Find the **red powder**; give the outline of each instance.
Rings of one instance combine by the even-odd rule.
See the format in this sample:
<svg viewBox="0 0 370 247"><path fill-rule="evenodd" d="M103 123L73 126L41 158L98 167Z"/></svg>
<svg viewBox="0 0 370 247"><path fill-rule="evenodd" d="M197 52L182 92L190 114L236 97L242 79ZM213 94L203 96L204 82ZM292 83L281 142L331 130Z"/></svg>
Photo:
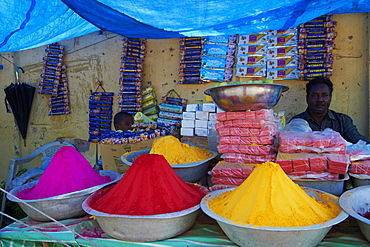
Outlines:
<svg viewBox="0 0 370 247"><path fill-rule="evenodd" d="M90 207L98 211L111 214L126 215L151 215L168 213L180 211L194 206L199 204L204 194L198 187L184 182L175 172L163 155L153 154L141 154L133 163L126 173L117 184L104 195L96 200L91 202Z"/></svg>
<svg viewBox="0 0 370 247"><path fill-rule="evenodd" d="M41 199L64 194L85 189L112 181L110 177L102 177L94 170L84 156L77 151L74 147L66 146L59 149L55 154L44 172L40 178L39 182L33 187L19 192L17 196L22 199L27 200Z"/></svg>

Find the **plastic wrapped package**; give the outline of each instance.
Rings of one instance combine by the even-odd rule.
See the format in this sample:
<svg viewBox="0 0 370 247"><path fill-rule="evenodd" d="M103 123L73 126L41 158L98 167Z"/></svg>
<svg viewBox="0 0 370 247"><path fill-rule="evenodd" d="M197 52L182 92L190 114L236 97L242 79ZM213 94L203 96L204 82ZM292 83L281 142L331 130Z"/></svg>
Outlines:
<svg viewBox="0 0 370 247"><path fill-rule="evenodd" d="M216 114L216 120L220 122L226 121L227 120L226 113L227 112L220 112Z"/></svg>
<svg viewBox="0 0 370 247"><path fill-rule="evenodd" d="M307 153L329 153L346 154L346 142L343 138L338 132L332 131L314 131L312 132L280 132L278 137L279 141L279 151L286 153L300 153L298 152Z"/></svg>
<svg viewBox="0 0 370 247"><path fill-rule="evenodd" d="M217 163L211 171L211 175L215 177L230 177L243 178L247 178L252 172L256 164L235 163L222 161L222 162Z"/></svg>
<svg viewBox="0 0 370 247"><path fill-rule="evenodd" d="M309 159L307 158L302 158L300 159L296 159L292 160L293 171L308 171L310 170L309 163Z"/></svg>
<svg viewBox="0 0 370 247"><path fill-rule="evenodd" d="M304 171L301 171L297 172L290 172L286 174L292 179L306 179L325 180L336 180L340 179L340 178L339 174L332 173L328 172L322 172Z"/></svg>
<svg viewBox="0 0 370 247"><path fill-rule="evenodd" d="M292 172L293 170L293 165L292 160L276 160L276 163L279 164L282 169L285 173Z"/></svg>
<svg viewBox="0 0 370 247"><path fill-rule="evenodd" d="M276 162L282 167L285 172L298 171L328 171L328 162L326 154L304 153L283 153L279 151L276 158Z"/></svg>
<svg viewBox="0 0 370 247"><path fill-rule="evenodd" d="M328 161L326 156L316 156L318 157L313 157L309 158L309 162L310 170L313 171L317 172L322 171L326 171L328 166Z"/></svg>
<svg viewBox="0 0 370 247"><path fill-rule="evenodd" d="M299 132L312 132L312 130L309 125L307 121L303 119L297 118L296 119L292 119L284 128L283 131L285 131L292 132L290 131Z"/></svg>
<svg viewBox="0 0 370 247"><path fill-rule="evenodd" d="M237 186L241 184L245 181L246 178L242 178L228 177L212 177L211 180L213 184L233 185L237 185Z"/></svg>
<svg viewBox="0 0 370 247"><path fill-rule="evenodd" d="M266 136L252 137L232 136L221 136L220 139L220 144L224 144L247 145L254 145L252 144L261 145L270 145L274 144L275 138L272 136Z"/></svg>
<svg viewBox="0 0 370 247"><path fill-rule="evenodd" d="M215 126L216 126L216 130L217 130L220 136L230 136L230 129L232 128L227 128L221 127L223 128L217 128L217 125L221 122L217 122Z"/></svg>
<svg viewBox="0 0 370 247"><path fill-rule="evenodd" d="M225 153L220 156L227 162L238 163L251 163L258 164L263 163L269 161L275 161L276 155L258 155L260 156L255 155L251 155L236 153Z"/></svg>
<svg viewBox="0 0 370 247"><path fill-rule="evenodd" d="M326 154L326 155L328 159L328 171L332 173L344 174L348 172L348 168L350 163L349 156L349 155L334 154L332 153L330 154Z"/></svg>
<svg viewBox="0 0 370 247"><path fill-rule="evenodd" d="M218 152L221 153L242 153L252 155L265 155L272 154L276 153L277 149L275 145L237 145L221 144L223 145L218 145Z"/></svg>
<svg viewBox="0 0 370 247"><path fill-rule="evenodd" d="M361 160L365 160L370 158L370 145L367 145L365 141L361 140L359 140L356 144L348 145L347 146L347 154L351 155L350 156L350 160L353 161Z"/></svg>
<svg viewBox="0 0 370 247"><path fill-rule="evenodd" d="M220 132L220 136L230 136L228 135L235 136L255 137L260 136L276 136L278 130L276 125L274 124L267 125L262 128L250 128L230 127L225 127L223 123L221 125L219 121L216 125L216 129Z"/></svg>
<svg viewBox="0 0 370 247"><path fill-rule="evenodd" d="M370 159L365 159L367 160L361 160L353 162L351 164L349 168L349 172L353 173L354 174L369 175L370 177Z"/></svg>
<svg viewBox="0 0 370 247"><path fill-rule="evenodd" d="M230 126L230 127L249 128L262 128L266 126L267 125L276 124L276 122L274 121L265 120L261 119L239 119L237 120L232 120ZM229 121L224 121L227 122Z"/></svg>
<svg viewBox="0 0 370 247"><path fill-rule="evenodd" d="M234 185L227 185L217 184L215 185L211 185L213 186L209 187L209 189L211 192L214 191L219 190L232 188L236 188L238 186Z"/></svg>
<svg viewBox="0 0 370 247"><path fill-rule="evenodd" d="M264 120L272 122L276 122L274 111L271 109L262 109L260 110L243 111L231 112L225 112L217 113L216 116L216 120L220 121L233 120L237 120L241 119L246 120Z"/></svg>
<svg viewBox="0 0 370 247"><path fill-rule="evenodd" d="M246 119L246 113L243 111L238 111L234 112L225 112L226 114L226 120L231 120Z"/></svg>
<svg viewBox="0 0 370 247"><path fill-rule="evenodd" d="M222 127L223 128L226 129L223 122L219 121L221 122L217 122L215 125L215 129L219 131Z"/></svg>

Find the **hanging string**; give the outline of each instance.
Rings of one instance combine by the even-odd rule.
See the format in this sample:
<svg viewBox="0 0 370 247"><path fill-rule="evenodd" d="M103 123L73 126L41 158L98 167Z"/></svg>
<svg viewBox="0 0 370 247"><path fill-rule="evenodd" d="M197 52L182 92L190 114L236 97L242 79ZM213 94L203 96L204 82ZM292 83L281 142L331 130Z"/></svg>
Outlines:
<svg viewBox="0 0 370 247"><path fill-rule="evenodd" d="M95 92L97 92L99 88L100 87L105 93L106 91L103 86L103 82L101 81L97 78L96 77L97 81L96 84L98 85L96 89L95 88Z"/></svg>
<svg viewBox="0 0 370 247"><path fill-rule="evenodd" d="M94 246L99 247L99 246L92 242L88 239L80 234L76 232L67 226L63 224L46 214L29 204L23 200L8 192L0 187L0 191L1 191L6 194L14 198L39 213L51 220L58 224L58 225L63 227L80 237L90 243ZM4 213L0 211L1 215L2 214Z"/></svg>
<svg viewBox="0 0 370 247"><path fill-rule="evenodd" d="M50 235L47 234L41 231L35 227L27 224L7 214L1 211L0 210L0 214L1 214L9 218L14 221L27 227L29 227L38 232L39 233L43 234L44 235L65 246L69 247L70 246L66 244Z"/></svg>

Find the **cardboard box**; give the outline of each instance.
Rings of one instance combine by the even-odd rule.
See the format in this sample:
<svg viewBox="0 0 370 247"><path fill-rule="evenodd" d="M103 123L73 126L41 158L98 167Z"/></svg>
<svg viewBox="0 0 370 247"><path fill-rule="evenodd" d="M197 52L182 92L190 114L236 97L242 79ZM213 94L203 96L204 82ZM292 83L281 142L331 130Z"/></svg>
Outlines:
<svg viewBox="0 0 370 247"><path fill-rule="evenodd" d="M195 117L195 112L183 112L183 114L182 119L185 120L193 120L197 119Z"/></svg>
<svg viewBox="0 0 370 247"><path fill-rule="evenodd" d="M207 120L208 120L209 116L209 112L201 111L196 111L196 119Z"/></svg>
<svg viewBox="0 0 370 247"><path fill-rule="evenodd" d="M186 107L186 111L189 112L194 111L194 112L198 110L199 109L199 105L197 104L187 104Z"/></svg>
<svg viewBox="0 0 370 247"><path fill-rule="evenodd" d="M216 107L215 103L203 103L203 111L210 112L216 112Z"/></svg>
<svg viewBox="0 0 370 247"><path fill-rule="evenodd" d="M207 128L208 126L208 120L204 120L198 119L196 120L195 121L195 128Z"/></svg>
<svg viewBox="0 0 370 247"><path fill-rule="evenodd" d="M194 128L195 126L195 120L182 120L182 121L181 123L183 128Z"/></svg>
<svg viewBox="0 0 370 247"><path fill-rule="evenodd" d="M194 128L183 128L183 126L180 130L180 135L185 136L194 136Z"/></svg>
<svg viewBox="0 0 370 247"><path fill-rule="evenodd" d="M133 144L98 144L101 151L103 169L106 170L116 171L120 173L124 173L128 170L129 166L123 163L120 158L124 153L134 151L138 151L151 148L153 141L161 137L159 137L149 140L143 141Z"/></svg>

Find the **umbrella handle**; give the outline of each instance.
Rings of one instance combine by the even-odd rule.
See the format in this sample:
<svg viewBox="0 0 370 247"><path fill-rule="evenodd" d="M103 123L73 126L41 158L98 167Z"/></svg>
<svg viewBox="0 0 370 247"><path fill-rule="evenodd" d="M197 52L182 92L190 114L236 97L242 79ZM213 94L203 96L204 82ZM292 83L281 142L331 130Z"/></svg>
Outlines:
<svg viewBox="0 0 370 247"><path fill-rule="evenodd" d="M15 69L16 79L16 83L19 84L20 83L19 79L18 70L21 69L24 74L24 71L22 67L18 67Z"/></svg>

